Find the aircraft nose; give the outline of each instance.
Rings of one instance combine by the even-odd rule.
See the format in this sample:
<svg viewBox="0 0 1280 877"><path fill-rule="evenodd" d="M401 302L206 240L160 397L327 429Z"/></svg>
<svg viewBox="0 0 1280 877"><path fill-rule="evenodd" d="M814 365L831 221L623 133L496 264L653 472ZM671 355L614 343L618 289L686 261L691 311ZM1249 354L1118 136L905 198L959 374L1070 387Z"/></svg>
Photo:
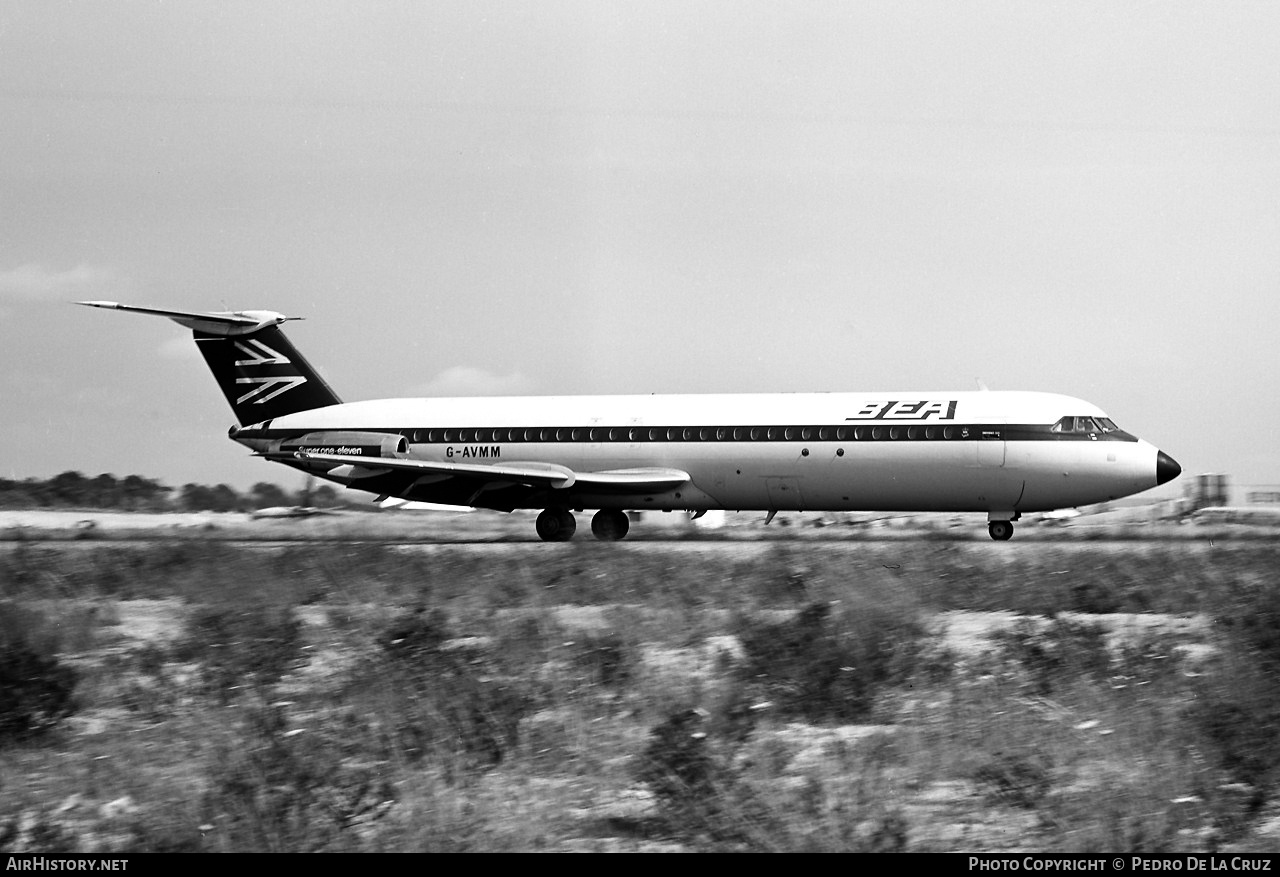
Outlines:
<svg viewBox="0 0 1280 877"><path fill-rule="evenodd" d="M1164 452L1160 451L1157 455L1156 464L1156 471L1157 485L1162 485L1178 477L1182 473L1182 468L1174 459Z"/></svg>

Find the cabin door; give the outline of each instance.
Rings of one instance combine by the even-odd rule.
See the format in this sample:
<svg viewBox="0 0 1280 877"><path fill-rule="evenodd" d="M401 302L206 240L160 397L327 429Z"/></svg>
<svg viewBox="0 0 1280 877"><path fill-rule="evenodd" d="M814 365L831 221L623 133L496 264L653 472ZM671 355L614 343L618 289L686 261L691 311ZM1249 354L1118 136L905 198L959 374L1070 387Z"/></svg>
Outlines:
<svg viewBox="0 0 1280 877"><path fill-rule="evenodd" d="M978 465L982 468L995 468L1004 467L1006 460L1006 446L1003 423L997 424L986 424L979 427L977 439L975 443Z"/></svg>

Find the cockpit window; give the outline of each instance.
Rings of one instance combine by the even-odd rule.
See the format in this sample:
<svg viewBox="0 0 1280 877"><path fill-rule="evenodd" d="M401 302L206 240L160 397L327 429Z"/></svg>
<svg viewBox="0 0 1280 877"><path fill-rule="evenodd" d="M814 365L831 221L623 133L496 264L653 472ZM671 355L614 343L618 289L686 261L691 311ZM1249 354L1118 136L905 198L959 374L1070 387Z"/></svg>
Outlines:
<svg viewBox="0 0 1280 877"><path fill-rule="evenodd" d="M1113 422L1105 418L1096 418L1085 416L1068 416L1062 418L1052 427L1052 431L1058 433L1069 433L1084 434L1115 431L1117 428Z"/></svg>

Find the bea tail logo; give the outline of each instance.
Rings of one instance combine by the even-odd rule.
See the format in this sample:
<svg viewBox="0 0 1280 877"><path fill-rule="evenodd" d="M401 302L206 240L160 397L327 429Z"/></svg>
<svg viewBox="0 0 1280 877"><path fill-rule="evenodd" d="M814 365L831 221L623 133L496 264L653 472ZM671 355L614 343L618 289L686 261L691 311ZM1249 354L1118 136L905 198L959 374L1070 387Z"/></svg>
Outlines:
<svg viewBox="0 0 1280 877"><path fill-rule="evenodd" d="M235 404L242 404L250 401L254 404L262 404L286 392L307 382L307 378L300 375L274 375L261 377L236 377L236 384L258 385L237 399ZM234 342L236 348L249 358L235 360L234 365L239 369L248 369L271 365L288 365L292 363L288 357L256 339Z"/></svg>
<svg viewBox="0 0 1280 877"><path fill-rule="evenodd" d="M868 402L853 416L845 418L850 421L859 420L922 421L932 418L939 420L954 420L958 400L915 400L909 401L892 400Z"/></svg>

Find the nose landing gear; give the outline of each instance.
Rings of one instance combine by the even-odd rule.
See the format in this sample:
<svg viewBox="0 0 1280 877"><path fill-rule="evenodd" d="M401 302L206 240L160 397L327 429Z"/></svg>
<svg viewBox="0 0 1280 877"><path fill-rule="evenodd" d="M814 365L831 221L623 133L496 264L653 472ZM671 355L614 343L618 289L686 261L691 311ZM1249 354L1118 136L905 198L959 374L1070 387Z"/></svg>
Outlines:
<svg viewBox="0 0 1280 877"><path fill-rule="evenodd" d="M1000 541L1007 541L1012 537L1014 530L1014 526L1012 521L1002 520L990 521L988 527L990 536L993 540Z"/></svg>

